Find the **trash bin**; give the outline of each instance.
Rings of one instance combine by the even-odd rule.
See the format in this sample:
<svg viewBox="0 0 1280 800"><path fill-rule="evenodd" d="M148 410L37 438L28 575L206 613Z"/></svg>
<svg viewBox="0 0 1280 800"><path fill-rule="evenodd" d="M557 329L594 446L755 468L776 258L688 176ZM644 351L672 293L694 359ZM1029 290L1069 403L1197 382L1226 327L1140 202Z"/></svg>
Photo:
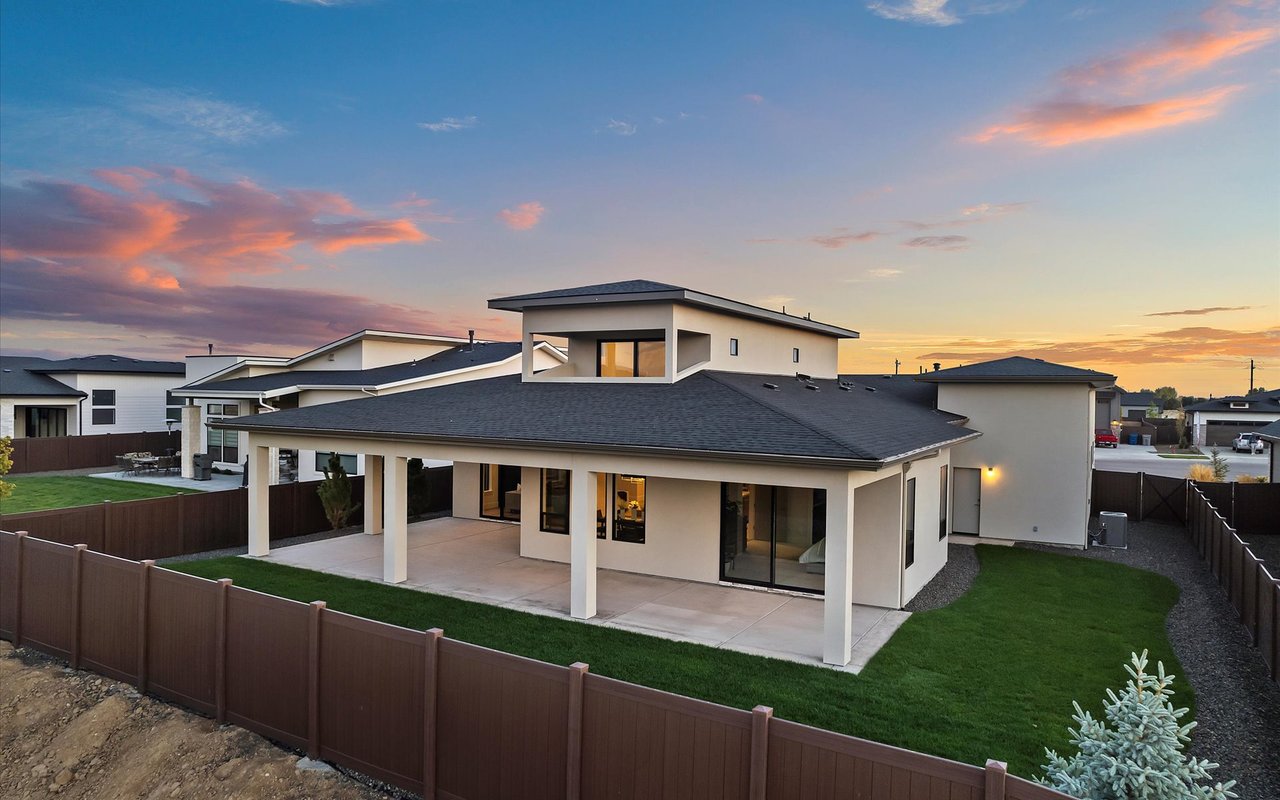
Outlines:
<svg viewBox="0 0 1280 800"><path fill-rule="evenodd" d="M1139 434L1130 434L1128 438L1128 445L1137 445L1139 440Z"/></svg>
<svg viewBox="0 0 1280 800"><path fill-rule="evenodd" d="M211 472L213 465L214 459L212 455L205 453L197 453L192 456L193 462L193 479L200 481L207 481L211 480Z"/></svg>
<svg viewBox="0 0 1280 800"><path fill-rule="evenodd" d="M1123 549L1127 549L1127 512L1102 512L1099 514L1101 527L1097 544L1101 546Z"/></svg>
<svg viewBox="0 0 1280 800"><path fill-rule="evenodd" d="M1142 444L1145 446L1152 446L1152 435L1142 435Z"/></svg>

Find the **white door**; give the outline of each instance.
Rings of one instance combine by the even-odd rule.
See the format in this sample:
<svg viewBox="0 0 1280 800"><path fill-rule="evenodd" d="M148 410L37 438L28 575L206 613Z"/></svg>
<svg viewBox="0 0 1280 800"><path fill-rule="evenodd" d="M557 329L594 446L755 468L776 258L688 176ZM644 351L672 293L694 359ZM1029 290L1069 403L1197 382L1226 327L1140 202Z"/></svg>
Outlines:
<svg viewBox="0 0 1280 800"><path fill-rule="evenodd" d="M978 535L981 513L981 474L978 468L953 468L952 517L952 532L957 534Z"/></svg>

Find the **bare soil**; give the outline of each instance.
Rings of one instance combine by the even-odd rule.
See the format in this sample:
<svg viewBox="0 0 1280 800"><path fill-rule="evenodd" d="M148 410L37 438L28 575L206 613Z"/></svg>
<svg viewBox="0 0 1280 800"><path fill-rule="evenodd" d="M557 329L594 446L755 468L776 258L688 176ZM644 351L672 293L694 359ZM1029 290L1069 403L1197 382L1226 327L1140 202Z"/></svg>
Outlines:
<svg viewBox="0 0 1280 800"><path fill-rule="evenodd" d="M9 642L0 642L0 779L0 797L17 799L62 796L70 798L274 798L330 800L369 800L391 796L334 771L320 773L296 769L299 756L243 729L223 725L137 693L133 687L87 672L77 671L27 648L15 650Z"/></svg>

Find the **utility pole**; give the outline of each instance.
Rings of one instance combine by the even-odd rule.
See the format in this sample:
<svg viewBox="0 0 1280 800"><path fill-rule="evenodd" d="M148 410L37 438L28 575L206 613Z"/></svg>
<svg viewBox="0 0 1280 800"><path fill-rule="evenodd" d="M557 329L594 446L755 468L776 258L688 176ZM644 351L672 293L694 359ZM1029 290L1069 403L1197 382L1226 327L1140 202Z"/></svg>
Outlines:
<svg viewBox="0 0 1280 800"><path fill-rule="evenodd" d="M1254 391L1254 378L1255 366L1254 359L1250 359L1250 379L1249 394L1252 394Z"/></svg>

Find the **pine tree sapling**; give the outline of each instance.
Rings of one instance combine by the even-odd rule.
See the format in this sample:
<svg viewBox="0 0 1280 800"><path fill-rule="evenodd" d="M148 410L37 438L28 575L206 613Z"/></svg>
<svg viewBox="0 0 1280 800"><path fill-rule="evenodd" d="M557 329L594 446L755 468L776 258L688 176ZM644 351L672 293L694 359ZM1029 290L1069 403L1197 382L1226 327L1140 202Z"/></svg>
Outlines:
<svg viewBox="0 0 1280 800"><path fill-rule="evenodd" d="M351 515L360 508L360 503L353 503L353 487L337 453L331 453L324 473L325 478L317 488L326 517L334 530L345 527Z"/></svg>
<svg viewBox="0 0 1280 800"><path fill-rule="evenodd" d="M1074 702L1076 729L1068 728L1077 753L1067 758L1046 748L1045 776L1039 782L1082 800L1221 800L1238 797L1231 789L1236 781L1210 784L1210 772L1219 765L1195 758L1188 759L1182 751L1196 723L1179 724L1188 709L1174 709L1171 699L1173 675L1166 675L1162 663L1158 663L1155 676L1147 672L1147 651L1132 655L1125 669L1131 677L1119 695L1109 688L1104 709L1106 721L1095 719Z"/></svg>
<svg viewBox="0 0 1280 800"><path fill-rule="evenodd" d="M1210 455L1209 465L1213 471L1216 482L1224 482L1230 470L1230 466L1226 459L1222 456L1219 448L1212 448Z"/></svg>

